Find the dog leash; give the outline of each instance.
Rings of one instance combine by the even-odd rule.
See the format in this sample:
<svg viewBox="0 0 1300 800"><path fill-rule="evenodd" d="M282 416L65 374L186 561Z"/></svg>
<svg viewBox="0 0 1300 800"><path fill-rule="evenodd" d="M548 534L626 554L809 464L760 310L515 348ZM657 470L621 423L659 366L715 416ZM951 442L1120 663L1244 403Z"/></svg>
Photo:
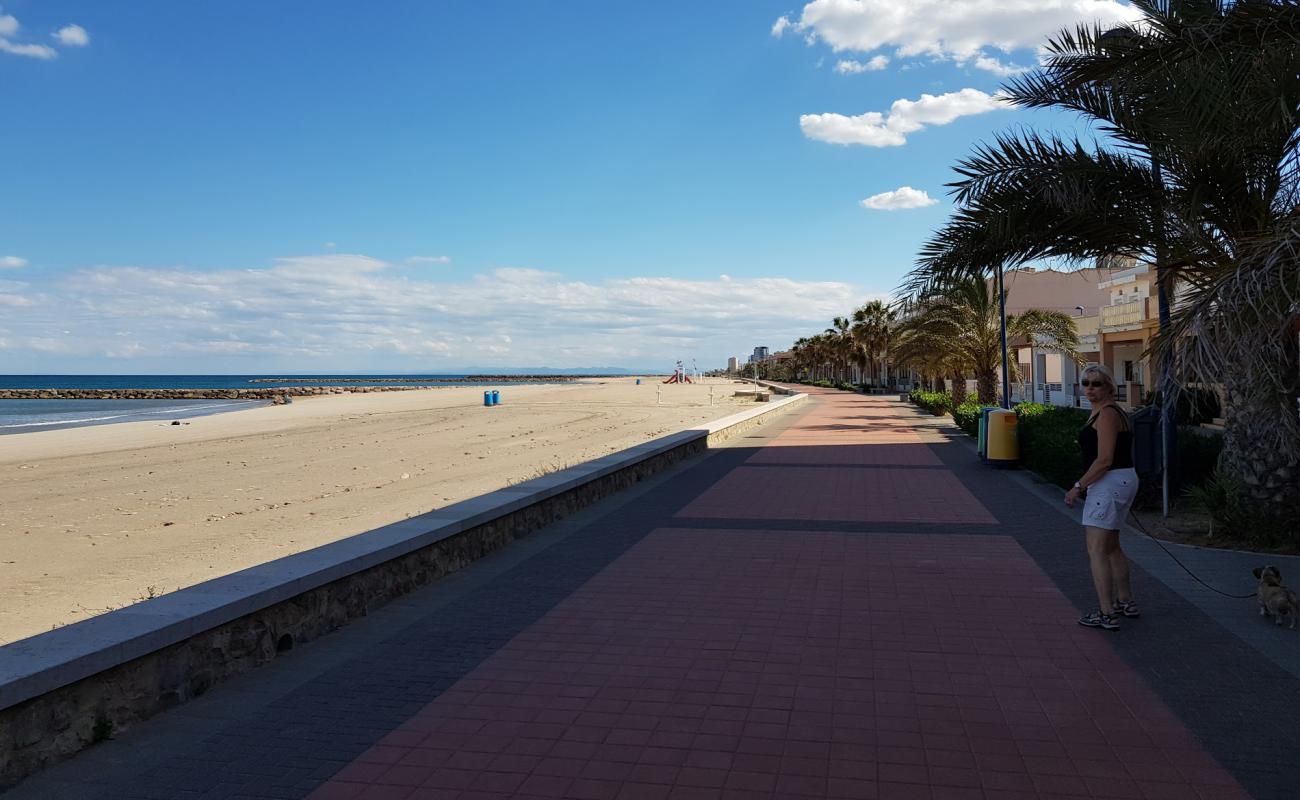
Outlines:
<svg viewBox="0 0 1300 800"><path fill-rule="evenodd" d="M1256 593L1240 595L1227 593L1205 582L1175 556L1159 539L1148 532L1130 508L1129 513L1129 518L1146 537L1154 542L1189 575L1201 585L1222 596L1234 599L1251 599L1257 597Z"/></svg>

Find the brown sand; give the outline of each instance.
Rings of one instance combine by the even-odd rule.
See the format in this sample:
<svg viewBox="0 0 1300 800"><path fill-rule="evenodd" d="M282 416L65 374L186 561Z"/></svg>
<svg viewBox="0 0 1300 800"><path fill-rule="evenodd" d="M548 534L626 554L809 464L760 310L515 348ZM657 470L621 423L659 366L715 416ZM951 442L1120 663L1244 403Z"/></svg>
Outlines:
<svg viewBox="0 0 1300 800"><path fill-rule="evenodd" d="M619 379L554 386L504 386L500 407L483 408L481 388L467 387L299 399L290 406L259 408L194 419L187 425L141 422L0 436L0 643L9 642L134 602L320 545L578 463L753 406L731 394L738 385L721 379L691 386L662 386L663 405L656 405L657 379Z"/></svg>

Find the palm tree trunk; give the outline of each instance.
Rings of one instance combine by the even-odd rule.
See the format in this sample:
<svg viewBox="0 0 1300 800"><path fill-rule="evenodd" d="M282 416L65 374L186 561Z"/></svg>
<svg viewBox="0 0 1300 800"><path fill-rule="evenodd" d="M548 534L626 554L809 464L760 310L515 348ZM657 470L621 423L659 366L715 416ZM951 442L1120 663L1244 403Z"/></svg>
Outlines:
<svg viewBox="0 0 1300 800"><path fill-rule="evenodd" d="M951 377L952 389L952 403L954 407L962 404L966 399L966 382L965 375L959 372L954 372Z"/></svg>
<svg viewBox="0 0 1300 800"><path fill-rule="evenodd" d="M1219 462L1219 468L1240 482L1248 496L1248 501L1261 516L1280 521L1300 515L1297 511L1300 506L1300 423L1296 422L1295 398L1281 393L1260 390L1258 382L1247 382L1246 376L1224 376L1230 406L1226 410L1224 445ZM1300 540L1300 534L1293 534L1296 540Z"/></svg>
<svg viewBox="0 0 1300 800"><path fill-rule="evenodd" d="M996 385L997 381L996 370L981 369L976 371L977 393L979 402L983 405L989 405L996 404L997 400L997 392Z"/></svg>

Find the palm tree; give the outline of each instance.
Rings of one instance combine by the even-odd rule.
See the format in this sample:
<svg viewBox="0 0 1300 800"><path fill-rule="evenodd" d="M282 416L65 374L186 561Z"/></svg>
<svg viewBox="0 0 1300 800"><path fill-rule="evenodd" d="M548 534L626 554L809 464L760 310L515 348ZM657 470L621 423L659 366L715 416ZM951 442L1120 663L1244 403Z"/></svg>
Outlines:
<svg viewBox="0 0 1300 800"><path fill-rule="evenodd" d="M1300 262L1291 256L1300 237L1300 5L1292 0L1133 0L1144 18L1134 25L1110 31L1085 28L1060 33L1048 43L1045 67L1010 81L1003 93L1012 105L1071 110L1095 124L1101 143L1086 145L1079 139L1027 132L1000 136L960 163L954 188L959 211L924 249L909 288L919 292L987 271L998 264L1014 266L1048 256L1083 261L1114 254L1136 255L1158 265L1158 282L1169 296L1177 283L1184 295L1166 320L1154 349L1161 358L1177 353L1182 376L1222 382L1230 400L1221 466L1260 502L1284 512L1300 501L1300 419L1296 412L1300 381L1295 339L1300 310Z"/></svg>
<svg viewBox="0 0 1300 800"><path fill-rule="evenodd" d="M1000 311L996 295L984 279L968 279L931 292L918 299L915 313L899 325L900 351L905 355L931 349L943 354L930 360L929 364L954 382L954 403L959 403L957 385L964 399L965 375L975 375L979 403L990 404L997 401L997 373L1002 364L1000 337ZM1031 309L1022 313L1007 316L1007 336L1011 338L1042 342L1077 362L1081 361L1078 351L1079 342L1073 319L1060 311ZM1008 366L1013 377L1019 373L1015 363Z"/></svg>
<svg viewBox="0 0 1300 800"><path fill-rule="evenodd" d="M848 365L855 360L854 353L855 345L851 332L851 322L849 318L837 316L832 320L832 326L824 331L832 360L836 366L835 381L847 381Z"/></svg>
<svg viewBox="0 0 1300 800"><path fill-rule="evenodd" d="M896 312L881 300L873 300L855 310L852 315L852 326L849 332L857 345L857 354L865 382L869 369L873 381L878 378L884 381L887 360L897 316Z"/></svg>

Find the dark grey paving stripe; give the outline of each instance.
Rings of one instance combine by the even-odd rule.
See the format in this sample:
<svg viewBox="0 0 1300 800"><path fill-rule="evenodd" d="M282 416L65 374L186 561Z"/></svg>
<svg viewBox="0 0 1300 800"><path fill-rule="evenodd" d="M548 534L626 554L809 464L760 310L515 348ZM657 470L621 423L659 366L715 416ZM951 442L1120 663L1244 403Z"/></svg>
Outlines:
<svg viewBox="0 0 1300 800"><path fill-rule="evenodd" d="M804 468L838 470L871 470L875 471L886 470L901 470L905 471L918 470L931 470L948 471L949 467L943 464L933 465L877 464L801 463L793 463L786 461L771 461L755 460L751 458L738 468L754 467L775 468L787 467L792 468ZM908 446L922 447L926 445L917 444Z"/></svg>
<svg viewBox="0 0 1300 800"><path fill-rule="evenodd" d="M1221 764L1258 800L1296 800L1300 791L1300 724L1300 682L1136 564L1132 575L1144 617L1125 621L1123 630L1109 639L1126 663L1135 669ZM1097 606L1086 559L1082 530L1004 477L976 462L966 444L932 444L933 450L1002 523L1001 532L1012 536L1081 610ZM1242 625L1256 623L1254 608L1243 600ZM1061 624L1074 625L1070 618Z"/></svg>
<svg viewBox="0 0 1300 800"><path fill-rule="evenodd" d="M865 535L880 534L934 534L1007 535L1000 525L978 524L955 524L915 523L888 521L873 523L794 519L782 519L744 520L723 518L687 517L676 517L660 526L685 529L762 531L780 531L794 533L857 533Z"/></svg>

